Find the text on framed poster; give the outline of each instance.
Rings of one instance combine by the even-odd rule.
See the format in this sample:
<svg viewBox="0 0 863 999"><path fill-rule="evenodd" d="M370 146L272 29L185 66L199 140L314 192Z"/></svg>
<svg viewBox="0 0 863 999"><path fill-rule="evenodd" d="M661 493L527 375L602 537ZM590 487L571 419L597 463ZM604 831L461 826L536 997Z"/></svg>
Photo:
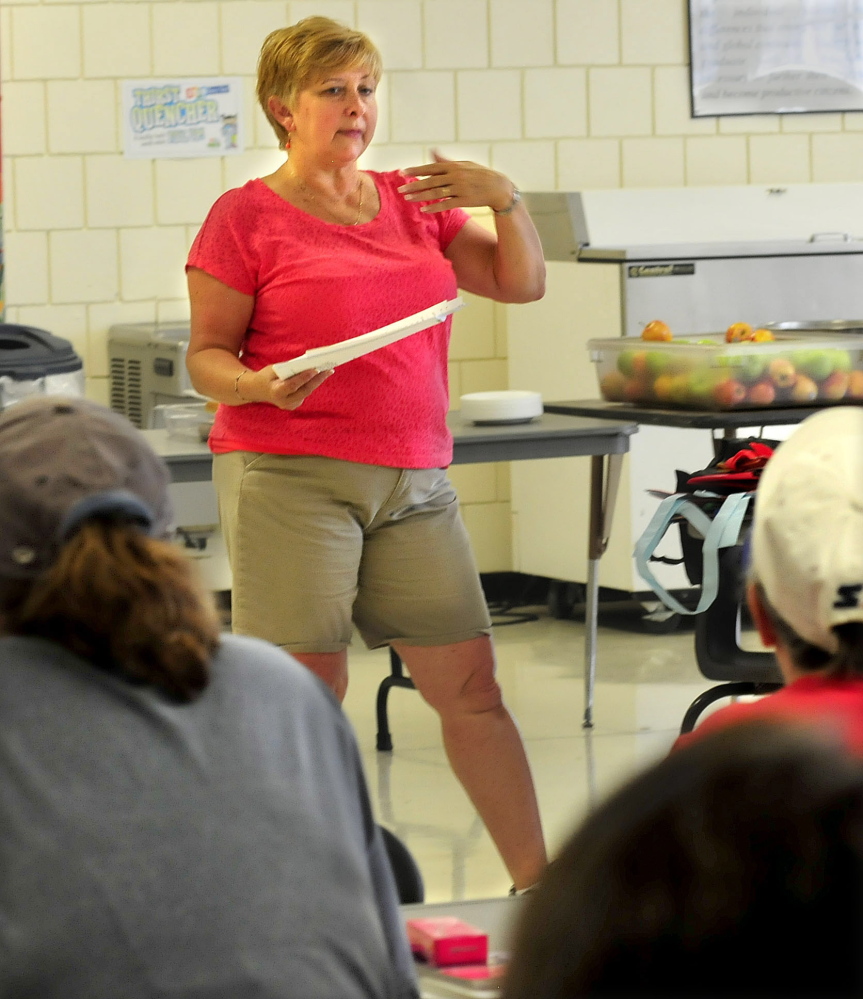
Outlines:
<svg viewBox="0 0 863 999"><path fill-rule="evenodd" d="M863 110L863 0L689 0L692 116L849 111Z"/></svg>

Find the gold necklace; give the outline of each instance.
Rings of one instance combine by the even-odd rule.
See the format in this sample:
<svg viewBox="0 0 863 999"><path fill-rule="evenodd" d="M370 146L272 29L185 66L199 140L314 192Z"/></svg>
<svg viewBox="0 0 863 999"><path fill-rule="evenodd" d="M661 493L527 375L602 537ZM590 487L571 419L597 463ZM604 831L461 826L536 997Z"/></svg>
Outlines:
<svg viewBox="0 0 863 999"><path fill-rule="evenodd" d="M341 225L346 225L355 226L359 224L362 214L364 195L363 175L360 173L357 187L354 193L359 192L359 201L357 213L355 220L351 223L346 223L341 219L323 202L319 202L315 195L311 192L303 181L299 181L299 187L305 198L306 197L314 204L322 208L333 219Z"/></svg>

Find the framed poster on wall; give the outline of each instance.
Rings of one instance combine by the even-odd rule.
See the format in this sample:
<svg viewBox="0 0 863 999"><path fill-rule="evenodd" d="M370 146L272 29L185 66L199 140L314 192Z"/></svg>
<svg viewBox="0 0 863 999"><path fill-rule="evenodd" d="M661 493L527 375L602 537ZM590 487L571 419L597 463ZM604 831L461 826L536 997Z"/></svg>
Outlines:
<svg viewBox="0 0 863 999"><path fill-rule="evenodd" d="M863 111L863 0L689 0L689 19L692 116L851 111Z"/></svg>
<svg viewBox="0 0 863 999"><path fill-rule="evenodd" d="M126 158L186 158L240 154L244 148L242 121L242 79L237 77L125 80L122 84L122 109L124 154Z"/></svg>

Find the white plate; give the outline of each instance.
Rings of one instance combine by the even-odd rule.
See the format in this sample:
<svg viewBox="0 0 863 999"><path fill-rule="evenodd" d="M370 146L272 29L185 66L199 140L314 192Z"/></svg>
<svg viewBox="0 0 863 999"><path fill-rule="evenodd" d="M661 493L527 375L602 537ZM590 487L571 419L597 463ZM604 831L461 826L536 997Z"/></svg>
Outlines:
<svg viewBox="0 0 863 999"><path fill-rule="evenodd" d="M527 422L542 415L543 409L541 393L519 390L468 393L460 397L461 415L464 420L478 424L506 424Z"/></svg>
<svg viewBox="0 0 863 999"><path fill-rule="evenodd" d="M303 355L272 365L277 375L283 379L309 369L327 370L442 322L446 317L462 307L464 303L460 296L451 300L441 302L427 309L381 328L328 346L308 350Z"/></svg>

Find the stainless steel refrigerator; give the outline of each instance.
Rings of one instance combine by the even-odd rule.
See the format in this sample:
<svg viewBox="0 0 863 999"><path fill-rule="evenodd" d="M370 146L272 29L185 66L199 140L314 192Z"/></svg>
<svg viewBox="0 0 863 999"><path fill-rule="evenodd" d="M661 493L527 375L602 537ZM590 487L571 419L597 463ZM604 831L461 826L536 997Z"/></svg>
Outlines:
<svg viewBox="0 0 863 999"><path fill-rule="evenodd" d="M542 302L507 309L509 386L540 391L545 401L600 397L586 342L593 337L638 336L648 321L662 318L677 334L718 332L737 320L753 323L863 320L863 184L816 184L769 187L747 186L602 190L527 194L524 198L540 232L548 265L547 293ZM565 581L585 582L587 518L584 462L576 460L512 464L513 555L515 570ZM674 490L676 469L695 470L708 465L713 453L710 431L641 426L627 457L608 551L600 564L600 585L638 595L650 595L634 568L632 548L658 505L647 489ZM687 588L683 567L657 566L657 574L667 588ZM679 553L672 538L663 552L671 558ZM769 436L783 436L782 429L770 428Z"/></svg>

